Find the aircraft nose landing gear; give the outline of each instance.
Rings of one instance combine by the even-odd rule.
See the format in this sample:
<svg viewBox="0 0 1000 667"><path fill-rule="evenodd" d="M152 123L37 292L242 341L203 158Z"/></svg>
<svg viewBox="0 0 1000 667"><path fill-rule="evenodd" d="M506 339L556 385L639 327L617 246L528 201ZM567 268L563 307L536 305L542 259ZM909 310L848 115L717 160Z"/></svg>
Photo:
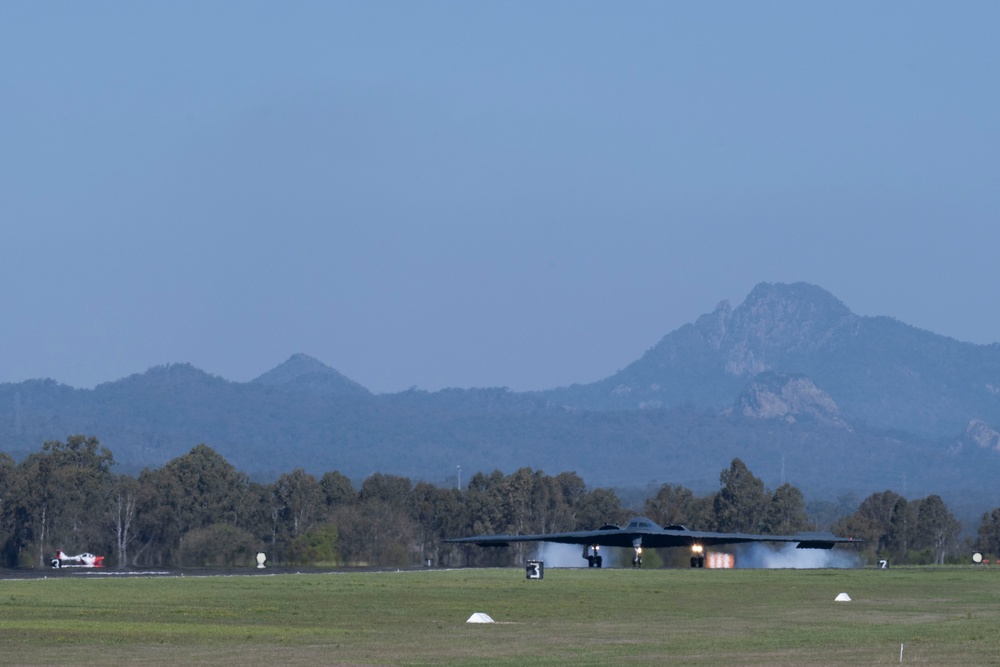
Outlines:
<svg viewBox="0 0 1000 667"><path fill-rule="evenodd" d="M594 567L601 568L603 563L603 558L599 554L599 545L595 545L591 546L584 546L583 552L583 556L588 562L588 567ZM593 549L593 554L591 554L591 549Z"/></svg>
<svg viewBox="0 0 1000 667"><path fill-rule="evenodd" d="M642 566L642 556L641 558L642 551L642 547L635 547L635 552L634 556L632 560L632 564L633 568L640 567Z"/></svg>

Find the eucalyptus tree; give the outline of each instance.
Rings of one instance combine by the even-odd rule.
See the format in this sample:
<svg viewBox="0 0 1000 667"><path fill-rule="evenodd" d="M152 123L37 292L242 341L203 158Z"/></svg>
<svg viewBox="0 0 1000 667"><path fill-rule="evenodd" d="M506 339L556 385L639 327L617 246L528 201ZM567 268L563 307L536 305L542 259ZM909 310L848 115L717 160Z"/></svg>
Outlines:
<svg viewBox="0 0 1000 667"><path fill-rule="evenodd" d="M557 487L564 503L570 510L570 517L571 523L570 530L575 530L577 525L577 509L579 502L583 499L587 492L587 488L583 479L575 472L562 472L555 476L553 480Z"/></svg>
<svg viewBox="0 0 1000 667"><path fill-rule="evenodd" d="M339 552L345 563L353 565L402 566L413 564L418 556L414 526L405 509L376 498L370 498L364 502L343 507L333 513L331 523L337 527Z"/></svg>
<svg viewBox="0 0 1000 667"><path fill-rule="evenodd" d="M137 537L136 516L139 485L137 480L127 475L119 475L114 482L112 497L112 507L110 516L114 533L114 550L117 569L123 569L128 563L128 549L133 544Z"/></svg>
<svg viewBox="0 0 1000 667"><path fill-rule="evenodd" d="M276 542L277 519L274 515L272 488L270 484L265 485L254 481L249 481L240 497L240 503L236 513L239 518L239 524L254 536L259 549L267 545L267 553L270 558L273 553L273 548Z"/></svg>
<svg viewBox="0 0 1000 667"><path fill-rule="evenodd" d="M392 506L403 507L407 504L412 488L412 483L409 478L379 473L375 473L364 480L358 494L358 501L362 503L373 500L382 501Z"/></svg>
<svg viewBox="0 0 1000 667"><path fill-rule="evenodd" d="M477 472L471 476L462 498L466 511L467 522L459 534L464 535L492 534L510 532L504 503L505 483L505 475L498 469L488 474ZM509 550L501 549L481 549L464 546L459 548L467 565L507 565L512 562Z"/></svg>
<svg viewBox="0 0 1000 667"><path fill-rule="evenodd" d="M996 557L1000 557L1000 506L988 512L983 514L978 530L977 539L977 544L978 548L987 554Z"/></svg>
<svg viewBox="0 0 1000 667"><path fill-rule="evenodd" d="M350 564L400 565L410 564L418 557L419 551L414 524L410 516L412 485L408 478L375 473L364 480L358 495L358 501L354 504L343 506L333 512L331 521L337 526L341 556Z"/></svg>
<svg viewBox="0 0 1000 667"><path fill-rule="evenodd" d="M810 527L809 519L805 509L805 503L803 494L798 488L790 484L786 483L777 488L772 494L765 507L760 529L762 533L776 535L797 533Z"/></svg>
<svg viewBox="0 0 1000 667"><path fill-rule="evenodd" d="M597 488L586 493L577 500L574 510L576 523L574 527L575 530L592 530L606 524L623 524L628 515L622 507L621 499L614 490L605 488Z"/></svg>
<svg viewBox="0 0 1000 667"><path fill-rule="evenodd" d="M714 497L705 498L696 496L693 491L680 485L672 485L668 483L661 486L655 495L646 499L643 509L643 514L652 520L663 526L674 524L684 525L693 529L703 529L712 523L712 510Z"/></svg>
<svg viewBox="0 0 1000 667"><path fill-rule="evenodd" d="M898 501L903 497L890 490L872 493L862 501L857 511L834 524L834 532L863 540L865 550L875 554L888 555L894 512L897 513L897 523L900 516L898 512L902 510L902 505L897 508Z"/></svg>
<svg viewBox="0 0 1000 667"><path fill-rule="evenodd" d="M952 547L961 529L960 523L948 509L942 498L937 495L932 495L920 501L917 517L917 529L914 537L915 547L919 549L929 549L934 563L943 564L945 557Z"/></svg>
<svg viewBox="0 0 1000 667"><path fill-rule="evenodd" d="M0 564L7 566L13 566L18 564L19 542L20 532L19 527L21 523L18 519L18 506L21 498L24 493L24 481L13 458L5 452L0 452Z"/></svg>
<svg viewBox="0 0 1000 667"><path fill-rule="evenodd" d="M505 476L501 471L495 470L490 473L476 472L469 480L463 499L468 509L468 518L469 522L464 532L468 534L481 534L509 532L509 527L506 520L503 507L503 497Z"/></svg>
<svg viewBox="0 0 1000 667"><path fill-rule="evenodd" d="M904 562L908 559L910 550L913 546L914 535L918 522L918 516L919 502L911 503L900 495L896 500L890 515L888 529L882 541L887 556L891 559L898 562Z"/></svg>
<svg viewBox="0 0 1000 667"><path fill-rule="evenodd" d="M65 440L44 442L41 452L30 454L18 467L24 482L24 491L19 501L21 515L25 518L24 546L29 546L36 555L38 566L45 566L48 551L58 548L98 551L108 549L111 545L106 528L114 479L111 469L114 463L112 453L93 436L73 435Z"/></svg>
<svg viewBox="0 0 1000 667"><path fill-rule="evenodd" d="M244 498L249 485L249 479L209 446L200 444L184 455L170 461L161 468L153 471L145 470L140 474L139 483L138 513L140 518L140 549L153 563L172 563L184 535L192 530L206 528L214 524L225 524L246 530L250 520Z"/></svg>
<svg viewBox="0 0 1000 667"><path fill-rule="evenodd" d="M320 479L319 484L324 496L328 511L342 506L355 503L358 499L358 493L348 477L338 471L325 472Z"/></svg>
<svg viewBox="0 0 1000 667"><path fill-rule="evenodd" d="M765 505L767 496L763 482L753 475L742 460L734 458L729 467L720 473L720 490L714 499L713 507L715 523L713 527L716 531L729 532L759 532L764 516Z"/></svg>
<svg viewBox="0 0 1000 667"><path fill-rule="evenodd" d="M289 473L282 474L271 487L272 504L276 508L280 527L278 531L286 540L291 540L314 527L324 517L326 508L325 495L317 479L300 467Z"/></svg>
<svg viewBox="0 0 1000 667"><path fill-rule="evenodd" d="M442 540L460 535L468 522L467 509L462 502L461 493L457 488L443 488L424 482L418 482L412 490L410 504L410 517L413 523L421 562L430 559L441 563L443 554L451 555L455 550L455 546L443 544Z"/></svg>
<svg viewBox="0 0 1000 667"><path fill-rule="evenodd" d="M530 519L529 528L534 532L542 533L571 531L575 526L575 514L572 502L574 498L574 486L570 480L550 476L539 470L531 474L532 483L529 497Z"/></svg>

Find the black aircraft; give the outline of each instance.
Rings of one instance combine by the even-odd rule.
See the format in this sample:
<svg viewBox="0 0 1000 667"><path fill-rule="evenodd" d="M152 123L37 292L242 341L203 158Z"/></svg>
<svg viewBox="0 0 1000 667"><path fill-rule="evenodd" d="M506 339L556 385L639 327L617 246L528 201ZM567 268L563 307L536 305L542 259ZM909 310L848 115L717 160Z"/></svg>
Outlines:
<svg viewBox="0 0 1000 667"><path fill-rule="evenodd" d="M671 525L661 527L646 517L635 517L623 528L616 525L606 525L597 530L530 535L485 535L444 540L445 542L475 544L481 546L506 546L513 542L547 542L584 545L583 556L588 562L588 567L602 567L603 559L598 553L600 547L632 547L635 551L633 566L641 566L642 548L690 547L692 551L691 567L704 567L704 547L709 546L755 542L797 542L797 548L831 549L835 544L857 542L852 538L837 537L831 533L806 532L795 535L769 535L699 531L688 530L684 525Z"/></svg>

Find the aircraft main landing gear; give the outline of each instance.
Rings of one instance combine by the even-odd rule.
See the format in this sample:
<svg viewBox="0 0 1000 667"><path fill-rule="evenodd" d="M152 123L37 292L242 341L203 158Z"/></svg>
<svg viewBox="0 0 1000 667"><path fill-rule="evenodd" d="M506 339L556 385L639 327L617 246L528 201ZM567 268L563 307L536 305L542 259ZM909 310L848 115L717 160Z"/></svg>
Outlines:
<svg viewBox="0 0 1000 667"><path fill-rule="evenodd" d="M704 568L705 564L704 546L695 543L692 547L692 555L690 560L691 568Z"/></svg>

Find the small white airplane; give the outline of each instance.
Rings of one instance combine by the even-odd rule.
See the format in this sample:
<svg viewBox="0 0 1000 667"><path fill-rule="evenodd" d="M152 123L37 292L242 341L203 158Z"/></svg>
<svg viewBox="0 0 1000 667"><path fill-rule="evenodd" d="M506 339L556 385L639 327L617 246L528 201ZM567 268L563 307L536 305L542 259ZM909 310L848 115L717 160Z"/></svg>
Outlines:
<svg viewBox="0 0 1000 667"><path fill-rule="evenodd" d="M91 568L103 568L104 556L97 556L87 552L71 556L63 553L61 550L57 550L55 556L51 561L52 568L72 567Z"/></svg>

